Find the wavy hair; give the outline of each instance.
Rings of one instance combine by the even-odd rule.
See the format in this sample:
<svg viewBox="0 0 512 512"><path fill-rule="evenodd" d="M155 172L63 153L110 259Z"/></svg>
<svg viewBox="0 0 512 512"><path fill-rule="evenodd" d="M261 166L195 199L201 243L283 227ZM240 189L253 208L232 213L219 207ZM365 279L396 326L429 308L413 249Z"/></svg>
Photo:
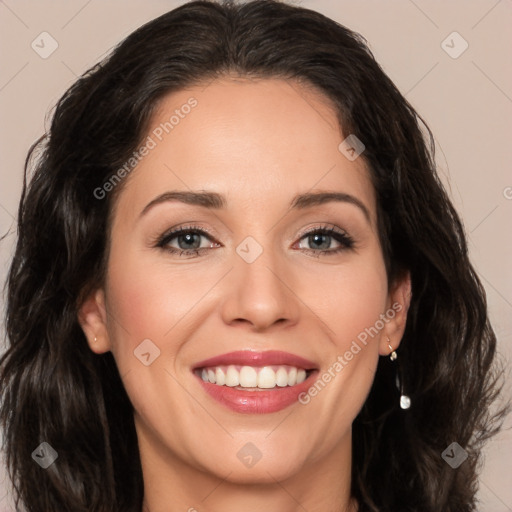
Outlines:
<svg viewBox="0 0 512 512"><path fill-rule="evenodd" d="M123 182L102 201L94 195L143 142L151 115L166 94L232 73L251 78L283 78L314 87L334 103L343 133L356 135L365 145L364 157L377 195L379 230L390 283L409 270L412 284L412 298L400 351L404 387L413 404L408 411L399 408L393 364L381 356L370 395L353 424L352 493L359 503L359 512L467 512L475 510L482 442L500 429L505 411L491 413L491 405L500 392L502 372L496 364L496 338L488 319L485 292L470 262L463 225L437 175L434 156L435 146L431 131L378 64L363 37L317 12L272 0L258 0L240 4L199 0L187 3L143 25L119 44L103 61L80 77L58 101L48 133L32 146L27 157L18 218L17 247L8 273L6 319L7 349L0 361L0 419L4 432L4 449L17 507L21 503L31 512L63 510L78 512L141 512L143 495L143 478L131 405L111 353L97 355L90 350L76 315L85 295L104 282L113 207ZM43 472L30 455L43 440L58 450L58 461ZM468 452L468 459L454 471L440 455L454 440Z"/></svg>

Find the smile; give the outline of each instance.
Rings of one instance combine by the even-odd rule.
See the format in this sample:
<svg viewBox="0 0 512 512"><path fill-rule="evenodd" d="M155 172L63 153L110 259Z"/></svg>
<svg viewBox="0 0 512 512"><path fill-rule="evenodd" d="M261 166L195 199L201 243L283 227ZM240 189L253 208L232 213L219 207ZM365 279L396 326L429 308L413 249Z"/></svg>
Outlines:
<svg viewBox="0 0 512 512"><path fill-rule="evenodd" d="M233 411L241 413L267 413L279 411L297 402L298 395L308 389L318 371L314 363L295 355L283 352L275 351L258 352L247 350L222 355L200 362L193 368L193 372L208 395Z"/></svg>
<svg viewBox="0 0 512 512"><path fill-rule="evenodd" d="M306 378L308 372L304 369L291 366L266 366L262 367L246 366L231 366L220 366L204 368L201 371L201 377L204 382L208 382L221 386L236 387L255 390L262 389L272 389L278 387L294 386L303 382Z"/></svg>

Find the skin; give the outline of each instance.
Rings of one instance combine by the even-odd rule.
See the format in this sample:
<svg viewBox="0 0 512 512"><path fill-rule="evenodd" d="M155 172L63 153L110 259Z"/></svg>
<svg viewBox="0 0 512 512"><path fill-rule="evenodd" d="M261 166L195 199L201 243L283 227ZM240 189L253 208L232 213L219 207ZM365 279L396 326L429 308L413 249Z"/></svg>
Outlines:
<svg viewBox="0 0 512 512"><path fill-rule="evenodd" d="M150 512L268 510L351 511L357 508L350 498L351 425L362 406L372 384L379 356L386 356L399 345L404 330L410 292L409 276L396 283L388 283L377 227L375 193L362 157L350 162L337 148L346 135L340 131L334 108L321 93L293 82L277 79L250 80L228 76L211 83L166 95L154 116L148 135L193 96L199 103L145 156L123 185L113 216L107 281L83 303L79 320L95 354L112 351L135 412L134 416L144 476L145 505ZM203 391L191 369L198 361L235 350L248 349L288 351L314 361L323 375L364 329L372 326L396 302L403 307L368 342L307 405L296 403L282 411L266 414L240 414L223 407ZM186 258L154 246L154 240L172 228L191 224L210 231L212 238L196 237L204 251ZM226 196L227 207L216 210L169 200L140 213L155 197L169 190L210 190ZM289 210L289 203L295 194L319 191L345 192L357 198L369 211L369 221L359 207L347 202L331 202L300 210ZM317 244L302 233L329 225L350 234L355 245L336 254L313 255L323 249L332 251L342 245L327 235ZM235 248L249 235L264 249L252 264L241 258ZM147 367L133 353L143 339L151 339L161 354ZM237 452L250 441L262 454L258 463L249 469L237 458ZM182 236L168 243L175 248L192 247Z"/></svg>

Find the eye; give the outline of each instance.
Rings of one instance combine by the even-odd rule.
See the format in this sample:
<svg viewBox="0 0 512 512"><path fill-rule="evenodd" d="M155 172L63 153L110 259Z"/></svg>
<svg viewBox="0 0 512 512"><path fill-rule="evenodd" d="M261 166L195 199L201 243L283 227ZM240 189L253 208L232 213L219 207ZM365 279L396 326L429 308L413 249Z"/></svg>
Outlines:
<svg viewBox="0 0 512 512"><path fill-rule="evenodd" d="M207 238L212 241L213 237L208 232L201 228L193 226L185 226L164 234L157 241L155 245L167 251L180 256L190 256L197 255L204 251L212 247L212 242L208 245L201 247L201 238ZM171 244L177 245L177 247L172 245Z"/></svg>
<svg viewBox="0 0 512 512"><path fill-rule="evenodd" d="M321 255L330 255L337 254L345 250L353 248L355 240L346 233L334 227L324 226L322 227L313 229L302 236L301 240L307 239L305 240L313 248L304 248L300 245L299 248L303 249L308 253L318 257ZM339 247L333 249L329 249L333 241L339 244Z"/></svg>
<svg viewBox="0 0 512 512"><path fill-rule="evenodd" d="M219 244L215 242L212 235L200 227L194 226L185 226L166 233L159 238L154 245L180 257L190 257L197 256ZM314 256L337 254L345 250L353 248L354 244L353 238L343 231L338 228L330 226L324 226L314 229L302 235L299 241L299 248L305 252ZM306 243L310 244L310 248L306 248L302 246L302 240L306 240ZM208 244L201 246L202 239L207 239L211 241ZM333 242L337 243L339 247L331 248Z"/></svg>

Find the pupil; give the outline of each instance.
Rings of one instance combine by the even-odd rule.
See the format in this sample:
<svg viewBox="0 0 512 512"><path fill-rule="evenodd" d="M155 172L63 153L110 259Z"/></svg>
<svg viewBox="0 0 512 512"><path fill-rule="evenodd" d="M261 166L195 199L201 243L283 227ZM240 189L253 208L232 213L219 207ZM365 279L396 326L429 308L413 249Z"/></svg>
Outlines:
<svg viewBox="0 0 512 512"><path fill-rule="evenodd" d="M315 234L310 237L311 238L313 239L315 243L317 243L319 238L320 239L324 238L328 240L329 240L330 237L320 234ZM329 243L327 243L326 246L320 248L324 249L328 249L329 245ZM322 245L321 241L320 244L321 245Z"/></svg>
<svg viewBox="0 0 512 512"><path fill-rule="evenodd" d="M187 234L181 236L181 239L185 239L187 244L193 243L192 237L193 238L199 236L196 234ZM192 247L185 247L185 249L189 249ZM184 247L181 247L181 242L180 244L179 243L181 249L182 248ZM198 247L193 247L196 248Z"/></svg>

